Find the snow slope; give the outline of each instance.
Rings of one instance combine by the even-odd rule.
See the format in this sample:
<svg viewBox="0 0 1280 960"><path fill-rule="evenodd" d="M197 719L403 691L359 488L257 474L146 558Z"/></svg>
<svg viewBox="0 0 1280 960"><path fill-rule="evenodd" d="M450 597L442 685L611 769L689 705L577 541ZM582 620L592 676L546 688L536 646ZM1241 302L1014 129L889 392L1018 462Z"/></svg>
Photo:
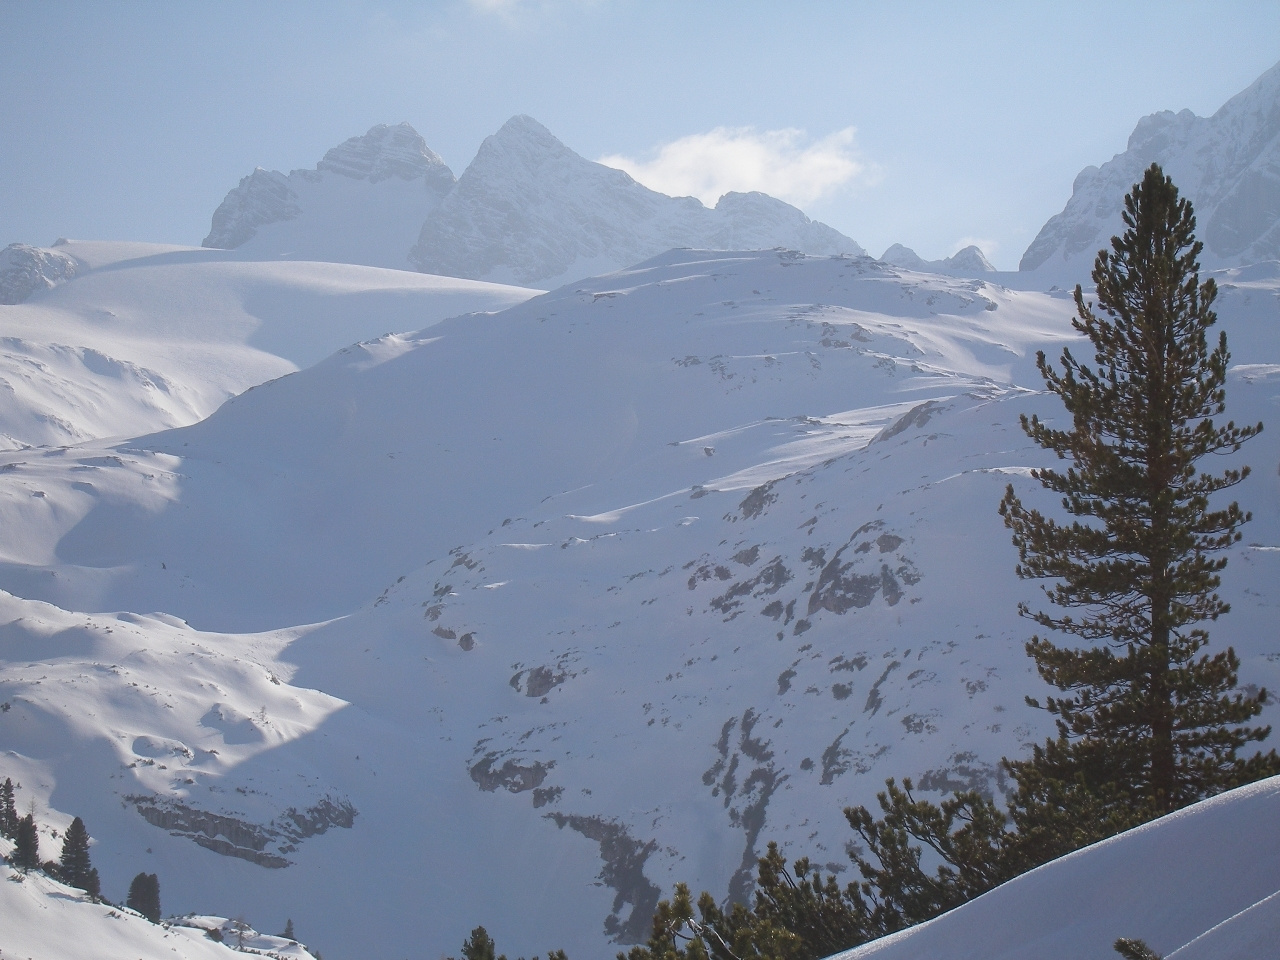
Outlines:
<svg viewBox="0 0 1280 960"><path fill-rule="evenodd" d="M1136 126L1125 151L1100 167L1087 167L1076 177L1071 198L1062 212L1049 219L1022 257L1020 268L1046 278L1087 281L1097 251L1122 230L1123 198L1151 163L1158 162L1195 208L1206 266L1244 265L1280 258L1280 67L1278 63L1208 118L1198 117L1188 110L1159 112L1143 118Z"/></svg>
<svg viewBox="0 0 1280 960"><path fill-rule="evenodd" d="M755 857L769 838L834 870L846 869L843 805L872 802L885 777L911 775L928 790L1002 788L996 762L1049 732L1022 698L1043 690L1021 648L1028 632L1015 607L1038 593L1012 577L1015 554L995 511L1006 482L1037 498L1028 469L1046 460L1016 426L1019 413L1056 414L1038 386L1033 354L1073 342L1068 298L907 271L865 258L674 251L632 269L548 293L497 314L448 320L421 333L374 339L241 396L200 424L130 441L0 455L0 509L7 530L0 657L0 774L20 779L50 817L84 816L108 890L128 882L146 848L171 905L273 924L290 915L327 954L339 957L453 952L476 923L486 924L508 956L562 946L573 956L595 956L646 936L652 906L679 879L724 896L746 894ZM1241 455L1256 471L1235 493L1255 518L1232 553L1222 592L1235 608L1212 632L1240 653L1242 682L1277 687L1274 584L1280 574L1280 445L1270 429ZM1280 347L1273 323L1280 273L1268 265L1220 273L1222 318L1235 352L1228 398L1237 421L1272 420L1280 406ZM343 917L352 909L381 933L375 946Z"/></svg>
<svg viewBox="0 0 1280 960"><path fill-rule="evenodd" d="M269 936L222 917L184 917L155 925L130 909L107 903L94 903L81 891L58 882L38 872L24 874L0 862L0 896L0 956L7 960L118 960L122 957L155 960L229 960L250 951L279 960L308 960L313 956L301 944L279 937ZM215 942L207 933L217 927L224 942ZM8 852L9 842L0 838L0 851Z"/></svg>
<svg viewBox="0 0 1280 960"><path fill-rule="evenodd" d="M1280 778L1273 778L1223 794L1040 867L935 920L836 956L841 960L1010 960L1032 957L1042 960L1118 957L1110 947L1119 937L1138 938L1169 960L1255 960L1276 955L1280 927Z"/></svg>
<svg viewBox="0 0 1280 960"><path fill-rule="evenodd" d="M402 123L393 126L378 125L328 151L314 170L295 170L287 175L258 168L227 195L213 215L211 229L202 246L235 250L242 259L281 259L326 261L408 269L407 254L425 220L455 183L454 175L410 125Z"/></svg>
<svg viewBox="0 0 1280 960"><path fill-rule="evenodd" d="M131 243L64 242L50 252L75 265L75 279L33 294L23 303L0 308L0 446L68 444L99 437L134 435L198 421L242 390L310 364L353 340L390 331L419 329L445 317L471 311L503 308L531 296L535 291L354 265L304 262L242 262L221 251Z"/></svg>
<svg viewBox="0 0 1280 960"><path fill-rule="evenodd" d="M828 226L810 220L799 209L761 193L727 193L712 210L693 197L672 198L643 187L624 172L581 158L530 116L515 116L485 142L456 185L426 222L409 258L423 272L548 288L594 274L608 273L678 246L738 250L785 247L812 254L862 254L861 246Z"/></svg>

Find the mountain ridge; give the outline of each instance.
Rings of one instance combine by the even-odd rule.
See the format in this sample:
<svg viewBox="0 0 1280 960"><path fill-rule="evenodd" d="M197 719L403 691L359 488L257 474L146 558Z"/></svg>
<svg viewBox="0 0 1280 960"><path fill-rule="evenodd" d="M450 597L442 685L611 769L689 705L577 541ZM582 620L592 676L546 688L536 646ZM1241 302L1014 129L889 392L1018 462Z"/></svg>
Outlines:
<svg viewBox="0 0 1280 960"><path fill-rule="evenodd" d="M1099 167L1087 166L1075 179L1071 198L1062 211L1049 219L1024 253L1018 270L1056 277L1085 279L1092 266L1094 253L1122 230L1123 197L1151 163L1159 163L1195 207L1204 249L1202 261L1206 268L1243 265L1280 258L1280 66L1279 62L1206 119L1186 110L1157 112L1138 121L1124 151Z"/></svg>
<svg viewBox="0 0 1280 960"><path fill-rule="evenodd" d="M786 247L817 255L865 253L855 242L790 205L761 193L728 193L710 210L694 197L673 198L645 188L626 173L582 158L531 117L517 114L486 140L458 180L409 125L379 126L328 151L315 170L297 170L287 175L258 168L230 192L215 213L204 247L232 248L240 258L338 260L478 280L544 288L624 268L675 247L734 249Z"/></svg>

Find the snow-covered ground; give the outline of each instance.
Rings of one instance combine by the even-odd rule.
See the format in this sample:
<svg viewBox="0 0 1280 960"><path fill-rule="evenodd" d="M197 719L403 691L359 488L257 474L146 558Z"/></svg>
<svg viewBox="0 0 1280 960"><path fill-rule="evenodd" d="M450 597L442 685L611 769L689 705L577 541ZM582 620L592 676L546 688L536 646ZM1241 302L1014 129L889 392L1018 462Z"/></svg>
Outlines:
<svg viewBox="0 0 1280 960"><path fill-rule="evenodd" d="M1259 960L1280 955L1280 778L1273 778L1223 794L1040 867L932 921L836 956L840 960L987 960L1070 960L1119 957L1111 948L1117 938L1141 939L1167 960Z"/></svg>
<svg viewBox="0 0 1280 960"><path fill-rule="evenodd" d="M301 944L283 937L262 934L237 918L189 915L153 923L132 910L109 902L95 902L79 890L60 883L39 872L23 873L0 861L0 960L119 960L124 957L151 960L226 960L249 952L279 960L312 960L313 955ZM12 843L0 837L0 855L8 856Z"/></svg>
<svg viewBox="0 0 1280 960"><path fill-rule="evenodd" d="M1044 691L1021 647L1029 631L1015 609L1038 592L1012 576L1015 554L995 510L1006 482L1038 497L1027 470L1046 459L1017 428L1019 413L1056 414L1039 388L1033 354L1074 342L1068 297L901 270L866 258L675 251L630 270L569 286L494 314L449 319L417 334L375 338L240 396L200 423L149 436L0 455L0 507L7 530L0 656L0 773L21 781L49 822L84 816L107 893L118 896L139 868L159 873L172 909L210 911L270 927L290 916L328 956L454 952L474 925L486 924L508 956L561 947L591 957L647 935L651 907L677 881L741 896L765 841L846 871L844 805L871 802L884 777L911 775L931 789L1002 787L995 763L1049 732L1022 697ZM1270 430L1240 455L1256 472L1234 492L1255 515L1224 576L1233 611L1213 631L1242 655L1242 682L1278 687L1273 586L1280 571L1280 455ZM1222 273L1221 316L1234 352L1228 402L1237 421L1268 420L1280 406L1280 342L1273 323L1280 269L1268 265Z"/></svg>
<svg viewBox="0 0 1280 960"><path fill-rule="evenodd" d="M211 414L223 401L257 384L311 364L352 341L389 332L418 330L448 316L504 308L534 295L537 291L418 273L336 263L239 261L228 252L152 244L72 241L59 244L52 252L81 264L75 278L0 309L0 446L53 446L104 437L131 436L195 422Z"/></svg>

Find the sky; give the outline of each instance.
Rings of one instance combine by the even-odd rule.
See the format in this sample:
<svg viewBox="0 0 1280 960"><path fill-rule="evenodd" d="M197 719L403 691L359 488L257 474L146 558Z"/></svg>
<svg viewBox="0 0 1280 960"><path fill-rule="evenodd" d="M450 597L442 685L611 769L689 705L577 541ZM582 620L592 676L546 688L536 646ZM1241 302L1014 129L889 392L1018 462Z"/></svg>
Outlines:
<svg viewBox="0 0 1280 960"><path fill-rule="evenodd" d="M57 236L199 244L222 197L256 166L285 171L314 165L328 148L379 123L409 122L459 175L486 138L513 114L531 114L582 156L621 166L647 186L712 202L727 189L760 189L793 203L879 254L896 241L936 259L974 242L1002 269L1012 269L1047 218L1063 208L1077 172L1121 152L1138 119L1162 108L1210 114L1280 59L1280 3L1270 0L1055 2L823 2L819 0L467 0L168 3L0 0L0 242L51 243Z"/></svg>

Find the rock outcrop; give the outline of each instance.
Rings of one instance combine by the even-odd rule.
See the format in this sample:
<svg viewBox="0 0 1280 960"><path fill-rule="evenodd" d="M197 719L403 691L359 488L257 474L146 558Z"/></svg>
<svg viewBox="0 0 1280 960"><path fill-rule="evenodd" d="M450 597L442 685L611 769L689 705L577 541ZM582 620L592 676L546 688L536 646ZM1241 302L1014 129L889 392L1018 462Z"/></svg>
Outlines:
<svg viewBox="0 0 1280 960"><path fill-rule="evenodd" d="M0 252L0 304L15 304L22 303L35 292L50 289L74 277L81 266L75 258L55 249L43 248L21 243L13 243Z"/></svg>

